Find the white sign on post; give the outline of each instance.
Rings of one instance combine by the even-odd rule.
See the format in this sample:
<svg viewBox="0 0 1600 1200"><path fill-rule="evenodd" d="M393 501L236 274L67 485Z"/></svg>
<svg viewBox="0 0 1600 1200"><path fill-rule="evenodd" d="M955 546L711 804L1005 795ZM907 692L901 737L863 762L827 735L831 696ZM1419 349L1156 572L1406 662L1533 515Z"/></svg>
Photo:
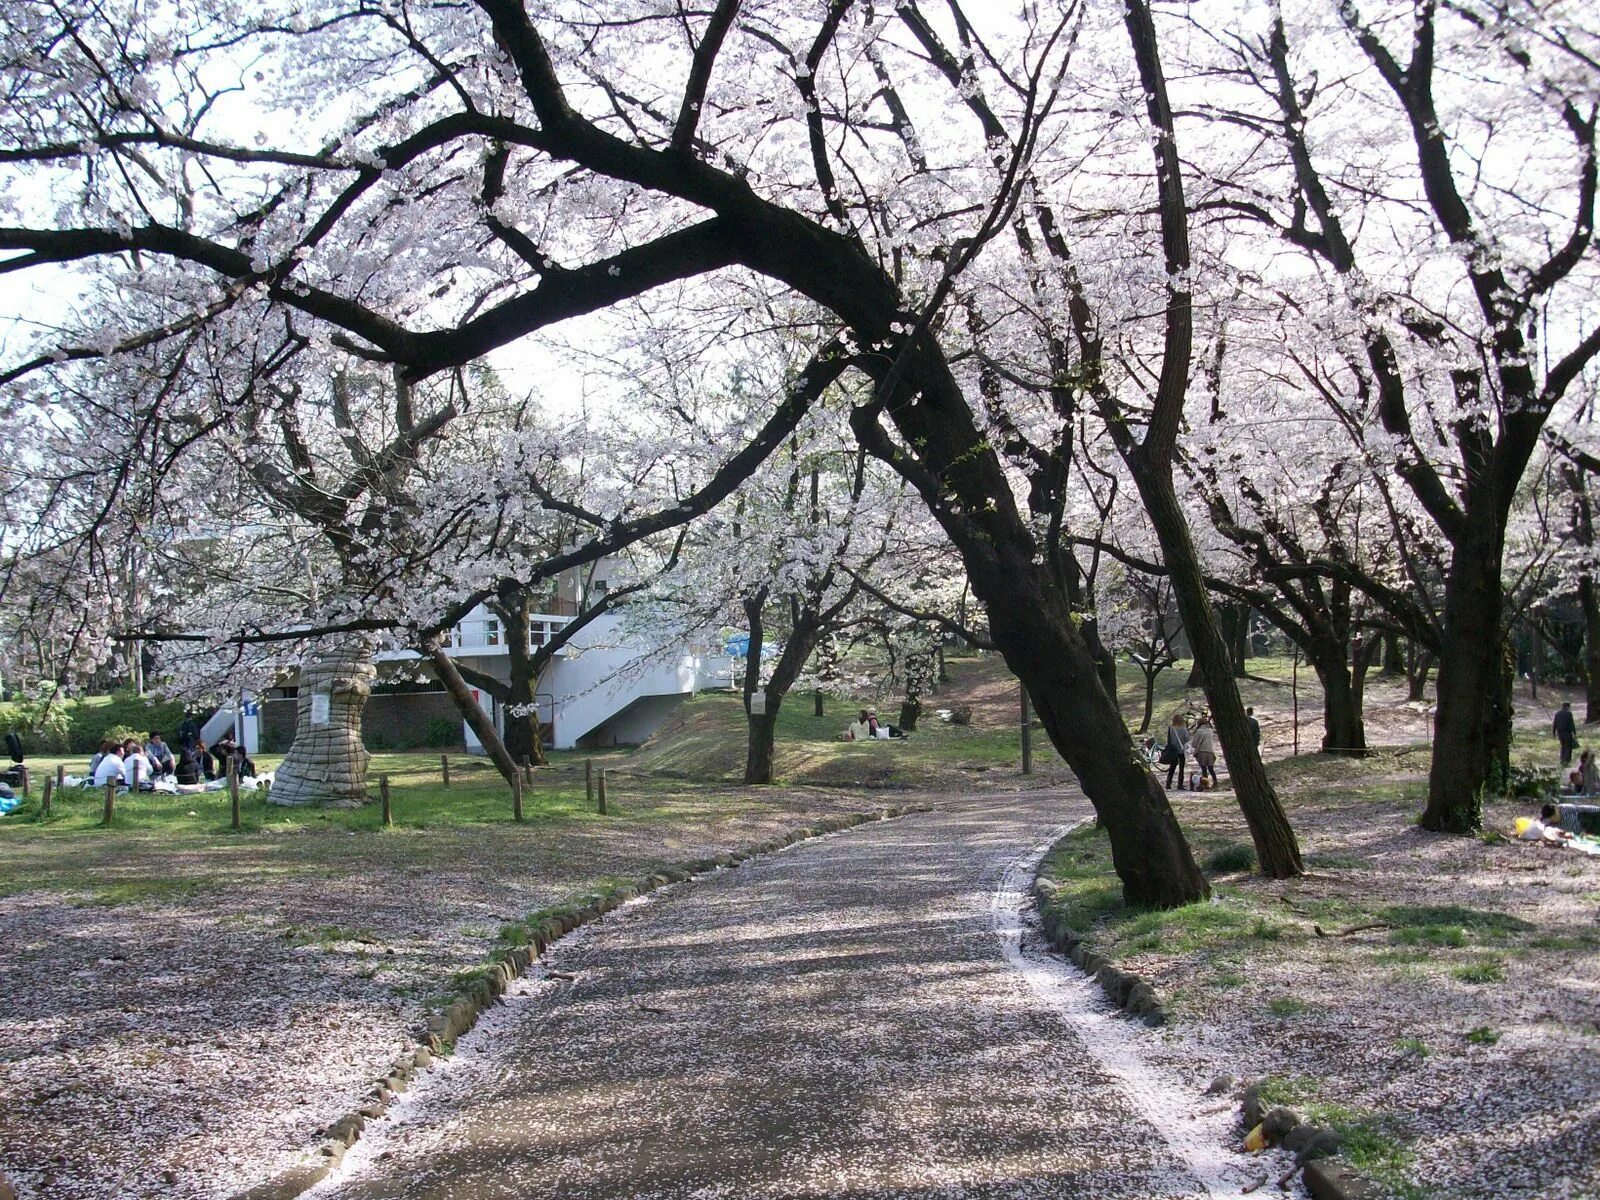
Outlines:
<svg viewBox="0 0 1600 1200"><path fill-rule="evenodd" d="M753 716L761 716L766 714L766 695L764 690L757 690L751 693L749 704L749 713Z"/></svg>
<svg viewBox="0 0 1600 1200"><path fill-rule="evenodd" d="M331 698L329 694L320 692L311 695L310 722L313 726L324 726L330 723L331 707Z"/></svg>

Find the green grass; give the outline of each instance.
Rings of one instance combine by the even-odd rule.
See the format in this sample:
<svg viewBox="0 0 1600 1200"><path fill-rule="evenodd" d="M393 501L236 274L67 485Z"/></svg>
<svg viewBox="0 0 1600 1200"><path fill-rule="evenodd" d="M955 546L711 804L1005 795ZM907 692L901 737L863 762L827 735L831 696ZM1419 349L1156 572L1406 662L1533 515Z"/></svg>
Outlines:
<svg viewBox="0 0 1600 1200"><path fill-rule="evenodd" d="M1415 1160L1408 1140L1394 1120L1386 1115L1336 1104L1310 1102L1303 1106L1302 1115L1314 1123L1331 1129L1338 1135L1341 1145L1340 1156L1354 1168L1378 1184L1384 1195L1400 1200L1426 1200L1432 1193L1413 1179Z"/></svg>
<svg viewBox="0 0 1600 1200"><path fill-rule="evenodd" d="M103 828L103 792L72 789L53 799L51 816L39 820L40 783L55 760L38 760L32 801L0 820L0 896L38 889L79 893L79 903L112 905L185 900L198 895L224 892L234 881L343 876L373 862L409 871L470 860L482 837L493 838L497 854L524 843L543 868L561 870L563 849L588 830L715 823L741 813L759 813L777 801L761 792L686 785L679 781L621 775L611 779L608 816L600 817L586 801L581 760L592 757L603 767L626 759L626 751L556 755L524 793L524 823L514 823L510 790L486 761L452 755L450 789L442 788L437 752L374 755L368 804L356 809L286 808L267 804L253 791L241 795L241 832L232 831L226 791L170 796L148 793L119 795L113 824ZM390 778L394 827L385 829L376 800L380 773Z"/></svg>
<svg viewBox="0 0 1600 1200"><path fill-rule="evenodd" d="M1220 848L1207 855L1203 864L1204 870L1209 874L1225 874L1253 870L1256 864L1255 850L1251 845L1235 844Z"/></svg>
<svg viewBox="0 0 1600 1200"><path fill-rule="evenodd" d="M1305 1002L1293 997L1275 997L1268 1001L1267 1006L1268 1011L1274 1016L1282 1018L1304 1015L1309 1009Z"/></svg>
<svg viewBox="0 0 1600 1200"><path fill-rule="evenodd" d="M844 742L839 735L863 706L874 705L885 720L898 724L898 703L855 697L825 697L825 716L816 717L811 692L790 694L779 708L775 730L774 775L780 783L898 789L939 786L991 772L1020 772L1020 738L1014 716L1002 724L955 725L941 721L934 711L960 701L955 699L973 687L1015 688L1010 672L997 656L949 660L950 684L926 699L918 726L906 741ZM704 692L684 702L665 729L628 761L628 771L680 779L733 782L742 778L747 747L747 725L740 695L729 692ZM1037 771L1062 770L1060 762L1042 729L1032 729L1032 760Z"/></svg>
<svg viewBox="0 0 1600 1200"><path fill-rule="evenodd" d="M1502 960L1490 957L1458 966L1452 969L1451 973L1454 978L1462 982L1476 985L1498 983L1504 981L1504 964Z"/></svg>
<svg viewBox="0 0 1600 1200"><path fill-rule="evenodd" d="M1487 1046L1496 1044L1501 1039L1501 1034L1489 1026L1479 1026L1470 1031L1465 1037L1470 1044Z"/></svg>

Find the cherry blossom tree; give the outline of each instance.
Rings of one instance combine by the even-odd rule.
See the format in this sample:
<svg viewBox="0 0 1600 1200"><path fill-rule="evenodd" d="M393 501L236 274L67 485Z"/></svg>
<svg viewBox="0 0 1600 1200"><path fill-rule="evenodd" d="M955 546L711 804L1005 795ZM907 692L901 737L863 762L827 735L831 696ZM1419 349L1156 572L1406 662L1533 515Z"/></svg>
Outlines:
<svg viewBox="0 0 1600 1200"><path fill-rule="evenodd" d="M1507 523L1543 429L1600 349L1595 256L1597 41L1592 23L1567 20L1561 4L1419 4L1378 11L1344 0L1336 5L1282 5L1254 25L1231 25L1204 39L1213 121L1226 127L1234 148L1217 157L1215 206L1257 222L1304 256L1304 273L1278 272L1268 286L1344 346L1358 384L1343 411L1365 445L1405 483L1451 550L1444 580L1437 733L1425 827L1466 832L1478 826L1481 793L1505 776L1510 734L1503 566ZM1243 175L1228 169L1247 155L1254 165Z"/></svg>
<svg viewBox="0 0 1600 1200"><path fill-rule="evenodd" d="M693 17L644 9L596 19L589 6L487 0L456 8L324 6L248 14L216 8L148 10L114 23L100 11L5 7L7 43L14 46L4 156L34 189L13 189L15 222L0 231L6 271L112 256L178 311L158 326L109 320L97 336L62 338L10 363L0 378L17 389L66 360L177 342L198 324L248 309L395 368L411 383L449 372L556 322L606 311L653 291L697 284L708 297L767 279L828 312L835 327L795 386L802 397L848 370L872 382L852 421L858 440L913 485L961 554L996 643L1025 682L1052 737L1102 815L1129 899L1169 905L1206 892L1161 791L1137 757L1072 606L1073 572L1050 535L1070 457L1076 388L1046 389L1044 409L1013 416L1012 355L986 352L1010 338L990 297L1029 294L1025 267L996 247L1035 194L1071 189L1080 110L1060 102L1063 82L1093 59L1090 108L1117 131L1120 174L1149 130L1130 98L1150 91L1127 38L1150 63L1147 12L1128 24L1076 7L974 18L955 2L931 16L909 1L889 11L843 0L813 12L785 4L725 0ZM1269 788L1245 768L1247 801L1264 868L1292 872L1296 853ZM1154 263L1169 333L1187 310L1187 282L1146 226L1131 275ZM1156 432L1158 444L1179 421L1185 355L1173 344ZM950 121L949 99L982 95L1002 128L1000 137L970 110ZM927 54L928 33L957 48L955 77ZM1142 285L1117 294L1142 304L1153 292ZM1125 310L1102 304L1100 321L1121 321ZM1140 172L1156 170L1145 142Z"/></svg>

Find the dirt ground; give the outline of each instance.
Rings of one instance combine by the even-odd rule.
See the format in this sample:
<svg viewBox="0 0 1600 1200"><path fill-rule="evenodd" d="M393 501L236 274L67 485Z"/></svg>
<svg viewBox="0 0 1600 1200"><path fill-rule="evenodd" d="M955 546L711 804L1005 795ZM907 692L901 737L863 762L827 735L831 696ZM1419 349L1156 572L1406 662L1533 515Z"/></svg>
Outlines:
<svg viewBox="0 0 1600 1200"><path fill-rule="evenodd" d="M1168 915L1116 913L1103 920L1090 942L1150 982L1169 1006L1171 1025L1152 1040L1162 1061L1201 1085L1222 1073L1265 1081L1274 1099L1348 1130L1354 1156L1384 1183L1385 1194L1405 1198L1600 1197L1600 858L1513 839L1514 820L1538 811L1532 801L1488 803L1483 839L1434 835L1416 827L1427 789L1426 707L1405 704L1401 685L1380 682L1369 698L1368 741L1401 746L1359 761L1318 755L1288 758L1289 719L1265 688L1254 688L1272 774L1306 857L1308 874L1293 881L1268 881L1229 862L1249 850L1249 836L1230 792L1174 792L1174 809L1214 884L1212 905ZM1542 689L1539 703L1519 694L1515 761L1555 766L1555 745L1547 738L1551 711L1566 694ZM1302 748L1320 731L1301 727Z"/></svg>

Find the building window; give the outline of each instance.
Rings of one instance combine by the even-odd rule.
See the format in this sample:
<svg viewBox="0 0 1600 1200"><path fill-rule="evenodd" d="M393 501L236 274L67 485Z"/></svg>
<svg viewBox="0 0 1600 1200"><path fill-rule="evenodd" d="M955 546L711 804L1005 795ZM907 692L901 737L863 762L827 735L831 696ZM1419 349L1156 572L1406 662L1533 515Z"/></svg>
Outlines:
<svg viewBox="0 0 1600 1200"><path fill-rule="evenodd" d="M485 640L484 644L488 646L497 646L501 644L501 636L500 623L497 618L489 618L484 622Z"/></svg>

